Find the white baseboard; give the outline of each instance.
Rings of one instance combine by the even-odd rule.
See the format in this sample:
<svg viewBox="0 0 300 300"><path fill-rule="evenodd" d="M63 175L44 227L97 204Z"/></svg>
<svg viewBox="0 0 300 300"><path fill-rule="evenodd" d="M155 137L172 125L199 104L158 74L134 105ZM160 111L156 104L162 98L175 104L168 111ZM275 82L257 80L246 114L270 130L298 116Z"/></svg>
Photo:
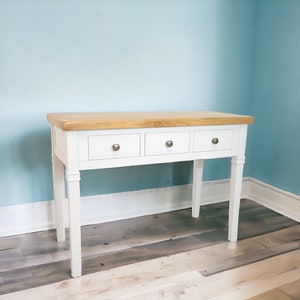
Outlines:
<svg viewBox="0 0 300 300"><path fill-rule="evenodd" d="M53 201L48 202L41 202L12 206L4 207L0 207L0 237L8 236L27 233L39 231L46 230L53 228L53 222L54 214Z"/></svg>
<svg viewBox="0 0 300 300"><path fill-rule="evenodd" d="M254 201L273 210L294 220L300 223L300 196L290 193L260 181L253 178L249 178L249 194L244 197Z"/></svg>
<svg viewBox="0 0 300 300"><path fill-rule="evenodd" d="M111 221L170 211L191 207L192 184L179 186L144 190L92 196L82 197L81 202L81 224L85 225ZM54 208L53 201L46 202L32 203L21 205L5 207L0 208L0 237L52 229L54 226ZM203 204L215 203L228 200L229 190L229 180L218 180L203 183L203 191L202 196ZM68 221L68 206L66 200L65 205L65 220Z"/></svg>
<svg viewBox="0 0 300 300"><path fill-rule="evenodd" d="M111 221L164 212L187 208L191 207L192 184L179 186L120 193L82 197L81 202L81 224L84 225ZM46 230L54 228L54 212L53 201L47 202L31 203L22 205L5 207L0 207L0 237L8 236ZM288 193L251 178L246 177L243 182L242 198L247 198L255 201L291 218L298 221L300 220L300 197ZM228 201L230 188L230 179L209 181L203 183L202 198L202 204L209 204ZM67 212L67 203L65 204L66 218L68 221Z"/></svg>

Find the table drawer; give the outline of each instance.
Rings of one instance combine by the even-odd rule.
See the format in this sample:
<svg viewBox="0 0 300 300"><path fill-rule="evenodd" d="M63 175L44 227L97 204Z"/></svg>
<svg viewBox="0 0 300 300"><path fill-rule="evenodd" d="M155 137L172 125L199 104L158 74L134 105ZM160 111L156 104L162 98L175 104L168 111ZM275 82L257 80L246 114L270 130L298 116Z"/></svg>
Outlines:
<svg viewBox="0 0 300 300"><path fill-rule="evenodd" d="M190 146L190 132L164 132L160 133L149 133L145 134L145 156L154 155L173 154L184 153L189 152Z"/></svg>
<svg viewBox="0 0 300 300"><path fill-rule="evenodd" d="M89 160L104 159L118 158L131 157L136 157L140 155L140 134L123 134L121 135L113 135L93 136L89 136L88 141L88 154Z"/></svg>
<svg viewBox="0 0 300 300"><path fill-rule="evenodd" d="M193 151L195 152L208 151L227 150L232 148L233 142L233 130L204 130L202 131L198 131L194 132L194 136Z"/></svg>

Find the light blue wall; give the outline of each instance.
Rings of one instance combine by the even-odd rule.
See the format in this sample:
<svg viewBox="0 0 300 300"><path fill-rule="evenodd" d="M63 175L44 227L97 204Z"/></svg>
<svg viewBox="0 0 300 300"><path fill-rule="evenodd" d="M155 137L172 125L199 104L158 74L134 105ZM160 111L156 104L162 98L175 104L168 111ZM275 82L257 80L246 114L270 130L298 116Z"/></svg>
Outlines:
<svg viewBox="0 0 300 300"><path fill-rule="evenodd" d="M253 135L251 163L251 176L287 191L300 195L300 162L299 158L300 140L299 136L300 128L300 14L300 0L265 0L259 1L257 18L256 55L253 112L256 118L256 122L253 128Z"/></svg>
<svg viewBox="0 0 300 300"><path fill-rule="evenodd" d="M0 7L0 170L0 206L53 200L50 149L50 130L45 118L47 112L81 111L214 110L250 114L256 3L252 0L118 0L106 1L102 0L70 1L0 0ZM82 194L104 193L181 184L190 181L190 163L107 170L103 172L82 172ZM229 177L229 160L219 160L215 162L208 162L205 171L205 179Z"/></svg>

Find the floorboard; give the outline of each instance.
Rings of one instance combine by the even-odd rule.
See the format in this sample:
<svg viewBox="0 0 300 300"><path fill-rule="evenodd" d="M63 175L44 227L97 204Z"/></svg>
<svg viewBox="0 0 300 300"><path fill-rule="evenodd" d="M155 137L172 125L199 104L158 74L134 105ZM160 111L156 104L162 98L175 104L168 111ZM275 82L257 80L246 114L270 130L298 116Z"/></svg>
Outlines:
<svg viewBox="0 0 300 300"><path fill-rule="evenodd" d="M163 264L165 268L169 260L171 273L174 266L174 259L178 259L172 282L181 282L185 278L194 278L196 291L199 278L208 279L231 270L235 270L274 259L284 254L295 253L300 249L300 225L296 222L249 200L242 200L241 205L239 227L239 243L227 243L227 231L228 203L221 203L201 207L201 217L197 219L192 218L190 209L107 223L83 226L82 231L83 278L97 274L103 274L131 266L138 269L139 264L151 262L153 274L153 263ZM11 293L54 283L67 282L77 282L71 279L68 241L56 243L55 230L35 233L5 238L0 239L0 295L7 296ZM298 293L299 281L296 277L293 282L287 282L261 293L267 299L276 293L290 297L292 286ZM163 294L168 295L173 299L172 293L180 288L173 285L170 290L162 290ZM170 279L162 279L161 285L167 285ZM123 282L114 278L112 282L118 285ZM171 275L164 274L163 278ZM136 274L131 276L136 279ZM109 290L116 288L112 286ZM167 259L172 256L172 260Z"/></svg>

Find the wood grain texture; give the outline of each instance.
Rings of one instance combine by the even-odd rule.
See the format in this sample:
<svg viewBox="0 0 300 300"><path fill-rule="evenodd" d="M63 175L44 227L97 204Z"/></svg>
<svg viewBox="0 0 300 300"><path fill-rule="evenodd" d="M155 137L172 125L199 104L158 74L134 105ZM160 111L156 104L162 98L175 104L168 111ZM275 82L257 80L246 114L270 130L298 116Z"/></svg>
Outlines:
<svg viewBox="0 0 300 300"><path fill-rule="evenodd" d="M141 262L87 275L77 278L21 292L5 295L5 300L14 299L129 299L238 299L271 299L299 299L300 255L300 250L294 251L254 263L225 271L208 277L202 276L199 271L208 260L212 264L216 257L210 256L208 252L203 252L199 249ZM234 253L234 248L228 250Z"/></svg>
<svg viewBox="0 0 300 300"><path fill-rule="evenodd" d="M0 239L0 295L0 299L120 299L124 297L128 299L199 299L199 290L205 291L204 295L213 299L246 299L237 292L241 287L251 297L258 295L252 292L254 284L260 286L259 293L268 297L267 293L276 293L296 295L299 286L298 277L300 238L300 225L296 222L248 200L242 200L241 205L239 233L240 240L236 243L227 242L228 203L221 203L202 207L200 219L192 219L190 209L82 227L83 270L84 276L80 279L71 279L68 256L68 241L56 243L54 230L4 238ZM222 298L216 292L216 281L222 290L229 297ZM278 268L271 265L276 263L280 261ZM32 290L27 290L34 287L40 287ZM23 289L21 293L13 294Z"/></svg>
<svg viewBox="0 0 300 300"><path fill-rule="evenodd" d="M52 124L65 131L97 130L110 129L146 128L165 127L196 126L222 125L237 124L251 124L254 122L254 118L250 116L238 115L225 113L205 111L193 111L189 112L122 112L82 113L51 113L47 114L47 120Z"/></svg>

